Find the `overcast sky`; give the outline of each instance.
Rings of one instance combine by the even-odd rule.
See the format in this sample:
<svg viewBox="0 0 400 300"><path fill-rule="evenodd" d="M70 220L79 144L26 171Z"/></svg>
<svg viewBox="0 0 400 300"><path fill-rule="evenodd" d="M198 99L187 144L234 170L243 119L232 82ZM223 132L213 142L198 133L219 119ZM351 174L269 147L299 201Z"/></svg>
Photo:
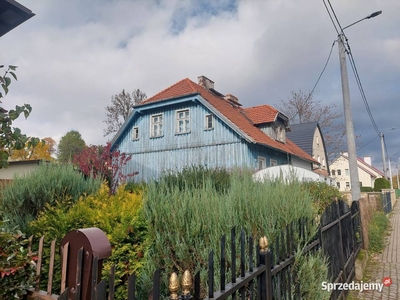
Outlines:
<svg viewBox="0 0 400 300"><path fill-rule="evenodd" d="M70 130L79 130L87 144L103 144L113 137L103 137L105 107L111 103L111 96L125 89L129 91L138 88L145 92L149 97L180 80L187 77L196 82L199 75L204 75L213 80L218 91L235 95L245 107L266 104L277 106L279 99L287 99L293 91L310 92L324 66L333 42L337 39L337 34L322 0L245 0L241 1L217 0L201 1L157 0L70 0L66 1L48 0L17 0L34 12L35 16L0 38L0 64L17 65L18 82L12 82L10 94L3 100L6 109L16 104L30 103L34 110L28 120L18 120L16 124L28 135L53 138L57 141ZM389 154L396 163L400 163L400 0L330 0L342 28L380 9L383 15L359 23L345 30L369 105L379 130L385 134ZM381 168L382 160L380 142L369 118L352 72L348 64L355 134L361 136L358 156L371 156L375 166ZM328 105L335 103L339 112L343 110L337 43L335 45L328 65L314 92L314 98Z"/></svg>

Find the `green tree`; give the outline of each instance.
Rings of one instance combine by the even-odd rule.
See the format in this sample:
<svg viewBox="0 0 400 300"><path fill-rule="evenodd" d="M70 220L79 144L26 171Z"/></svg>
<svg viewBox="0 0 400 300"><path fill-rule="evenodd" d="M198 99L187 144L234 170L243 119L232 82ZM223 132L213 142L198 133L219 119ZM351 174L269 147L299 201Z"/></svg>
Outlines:
<svg viewBox="0 0 400 300"><path fill-rule="evenodd" d="M139 104L147 98L146 94L139 89L135 89L132 93L126 93L124 89L122 92L111 97L112 105L106 107L106 118L103 122L107 124L107 127L104 131L104 136L117 132L133 110L134 106Z"/></svg>
<svg viewBox="0 0 400 300"><path fill-rule="evenodd" d="M20 129L12 126L14 120L16 120L22 113L27 118L32 110L31 106L28 103L21 106L16 105L14 109L8 111L2 107L2 101L0 100L0 168L5 168L8 164L8 159L12 150L19 150L25 147L25 145L29 148L36 145L41 141L37 138L29 138L24 134L22 134ZM9 91L9 87L11 83L11 76L17 81L17 77L14 71L18 67L9 65L3 76L0 76L0 83L4 93L0 92L0 99L7 95ZM0 69L4 69L4 65L0 65Z"/></svg>
<svg viewBox="0 0 400 300"><path fill-rule="evenodd" d="M63 163L66 163L72 161L75 155L79 154L86 146L86 142L82 139L81 135L78 131L72 130L68 132L61 138L61 139L59 143L58 150L58 160Z"/></svg>

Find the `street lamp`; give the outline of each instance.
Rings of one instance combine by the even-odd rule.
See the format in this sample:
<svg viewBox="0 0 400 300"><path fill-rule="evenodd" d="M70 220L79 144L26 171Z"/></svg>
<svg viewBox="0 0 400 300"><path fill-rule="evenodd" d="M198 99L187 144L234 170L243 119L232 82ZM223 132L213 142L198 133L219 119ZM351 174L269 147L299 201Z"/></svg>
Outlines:
<svg viewBox="0 0 400 300"><path fill-rule="evenodd" d="M361 198L361 194L359 182L358 169L356 149L355 140L354 129L351 110L350 96L346 60L346 49L344 43L345 36L344 35L343 30L363 20L372 18L382 13L382 11L378 11L373 13L368 16L353 23L343 28L341 33L338 36L339 55L341 75L342 89L343 99L344 113L346 129L346 133L348 149L350 176L351 188L352 200L357 201Z"/></svg>

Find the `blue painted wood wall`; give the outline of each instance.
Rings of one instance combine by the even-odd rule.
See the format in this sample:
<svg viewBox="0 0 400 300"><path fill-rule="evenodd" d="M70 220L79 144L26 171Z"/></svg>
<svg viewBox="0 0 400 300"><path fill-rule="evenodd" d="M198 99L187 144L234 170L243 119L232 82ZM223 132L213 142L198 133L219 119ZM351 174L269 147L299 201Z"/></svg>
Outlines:
<svg viewBox="0 0 400 300"><path fill-rule="evenodd" d="M266 158L268 168L270 159L278 160L278 164L287 164L289 160L286 154L260 145L249 143L214 115L214 128L210 130L205 130L205 116L213 113L200 103L192 99L182 103L160 107L149 110L143 110L141 114L137 113L127 127L119 140L117 149L133 156L125 168L126 174L138 172L134 179L137 183L142 180L157 179L165 171L174 171L179 170L186 166L197 165L205 165L209 167L221 167L228 168L245 166L257 170L258 166L258 155ZM175 130L176 110L190 108L190 133L176 134ZM163 137L150 138L150 125L151 115L163 113ZM132 140L133 127L139 127L139 140Z"/></svg>

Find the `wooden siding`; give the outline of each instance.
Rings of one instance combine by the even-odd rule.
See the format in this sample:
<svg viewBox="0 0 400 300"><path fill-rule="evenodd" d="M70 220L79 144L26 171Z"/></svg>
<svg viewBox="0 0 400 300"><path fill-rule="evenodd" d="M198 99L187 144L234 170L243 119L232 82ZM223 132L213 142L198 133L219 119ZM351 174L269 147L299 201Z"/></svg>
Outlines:
<svg viewBox="0 0 400 300"><path fill-rule="evenodd" d="M231 168L237 166L241 167L245 166L257 170L258 166L257 157L261 156L266 158L268 168L271 159L277 160L278 164L288 164L287 153L278 152L270 148L255 144L249 144L214 114L214 128L206 131L205 116L213 113L198 102L189 100L185 102L143 111L137 119L133 120L126 129L118 147L120 151L132 155L132 159L125 167L126 174L138 172L134 181L145 181L158 178L163 171L174 171L179 170L186 166L197 165L204 165L210 167L218 167ZM190 109L190 133L176 134L176 110ZM163 137L151 137L151 115L163 114ZM134 127L139 127L139 139L133 141L132 136Z"/></svg>

